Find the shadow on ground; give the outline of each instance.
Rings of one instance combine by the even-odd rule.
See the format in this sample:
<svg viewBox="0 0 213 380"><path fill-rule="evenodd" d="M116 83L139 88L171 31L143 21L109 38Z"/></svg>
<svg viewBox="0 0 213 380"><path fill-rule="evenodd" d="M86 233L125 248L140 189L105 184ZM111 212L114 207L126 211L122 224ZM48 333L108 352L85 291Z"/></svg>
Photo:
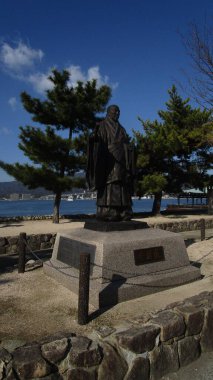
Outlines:
<svg viewBox="0 0 213 380"><path fill-rule="evenodd" d="M12 222L10 223L9 221L9 223L1 225L0 224L0 228L15 227L20 227L24 225L22 224L13 224Z"/></svg>

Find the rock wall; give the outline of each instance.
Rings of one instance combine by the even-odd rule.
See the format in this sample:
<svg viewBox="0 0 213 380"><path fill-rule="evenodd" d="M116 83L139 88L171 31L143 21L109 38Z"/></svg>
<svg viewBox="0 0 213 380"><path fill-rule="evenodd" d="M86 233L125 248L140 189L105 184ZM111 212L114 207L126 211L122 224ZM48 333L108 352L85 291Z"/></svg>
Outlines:
<svg viewBox="0 0 213 380"><path fill-rule="evenodd" d="M56 335L39 342L18 347L14 350L9 352L5 346L0 348L0 379L39 379L37 378L75 380L149 380L157 380L169 373L176 372L179 368L187 365L195 360L204 352L213 351L213 292L204 292L199 295L190 298L178 303L171 305L166 309L149 316L138 318L127 329L120 331L110 328L100 329L93 333L94 339L69 333Z"/></svg>
<svg viewBox="0 0 213 380"><path fill-rule="evenodd" d="M154 223L150 224L150 227L164 229L162 230L167 230L173 232L178 232L189 231L198 230L202 227L200 227L200 223L201 219L195 218L197 219L189 220L185 220L183 219L179 221L163 223ZM205 228L208 229L209 229L213 228L213 218L205 218Z"/></svg>
<svg viewBox="0 0 213 380"><path fill-rule="evenodd" d="M200 229L200 219L187 220L181 219L183 220L177 222L157 223L151 223L148 225L152 228L158 228L174 232L178 232L198 230ZM49 248L53 248L56 234L49 234L27 235L27 241L28 247L27 252L30 252L30 249L34 251L39 250L47 249ZM5 237L0 237L0 254L16 254L18 249L17 247L18 241L19 236L9 236ZM205 225L206 229L213 228L213 218L205 219Z"/></svg>
<svg viewBox="0 0 213 380"><path fill-rule="evenodd" d="M55 240L56 234L52 234L51 233L47 234L28 235L26 240L27 242L26 248L26 252L29 253L32 251L44 250L45 249L53 248ZM19 236L8 236L6 237L0 237L0 254L8 254L10 255L17 254L18 250L18 244Z"/></svg>

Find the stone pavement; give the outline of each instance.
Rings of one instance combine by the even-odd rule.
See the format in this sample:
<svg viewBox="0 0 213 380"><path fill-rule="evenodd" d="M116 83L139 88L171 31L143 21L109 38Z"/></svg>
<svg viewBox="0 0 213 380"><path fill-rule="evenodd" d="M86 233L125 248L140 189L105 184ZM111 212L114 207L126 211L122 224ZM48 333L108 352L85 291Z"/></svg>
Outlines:
<svg viewBox="0 0 213 380"><path fill-rule="evenodd" d="M188 246L187 251L190 259L195 265L200 266L204 279L188 284L119 304L107 310L99 311L90 306L90 323L85 326L79 326L76 321L77 297L71 292L52 279L44 275L42 268L34 270L29 270L23 274L18 274L16 270L11 270L0 274L1 293L0 298L0 346L14 348L28 342L42 338L60 331L71 332L89 337L93 340L97 330L104 329L123 331L134 325L142 323L150 313L154 314L163 309L173 302L178 302L206 291L213 292L213 243L212 232L205 241L199 242L199 230L194 237L187 235L195 232L187 232L185 238L198 241ZM204 355L197 361L175 373L167 375L163 380L188 380L193 376L195 380L199 379L212 380L212 352Z"/></svg>

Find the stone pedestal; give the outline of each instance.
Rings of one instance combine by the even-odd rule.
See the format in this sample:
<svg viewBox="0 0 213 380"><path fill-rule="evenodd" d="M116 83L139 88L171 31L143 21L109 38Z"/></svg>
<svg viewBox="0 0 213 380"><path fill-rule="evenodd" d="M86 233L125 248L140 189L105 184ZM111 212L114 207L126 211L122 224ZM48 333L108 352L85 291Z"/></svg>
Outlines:
<svg viewBox="0 0 213 380"><path fill-rule="evenodd" d="M147 226L143 222L140 226L136 223L133 230L127 229L107 232L103 231L103 224L100 231L95 231L95 223L91 223L90 227L73 229L69 234L58 233L57 236L51 260L44 264L44 271L48 274L75 293L78 293L79 261L79 256L81 252L89 252L91 264L90 277L90 303L97 307L101 307L110 305L127 300L140 297L149 294L161 291L199 279L201 277L200 270L190 265L183 238L178 234L158 229L143 228Z"/></svg>

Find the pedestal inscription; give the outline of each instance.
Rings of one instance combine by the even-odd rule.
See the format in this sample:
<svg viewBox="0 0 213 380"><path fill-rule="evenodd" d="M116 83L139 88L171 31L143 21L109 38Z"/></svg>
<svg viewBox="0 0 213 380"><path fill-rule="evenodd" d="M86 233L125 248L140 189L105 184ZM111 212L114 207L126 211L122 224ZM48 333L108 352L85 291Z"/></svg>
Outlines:
<svg viewBox="0 0 213 380"><path fill-rule="evenodd" d="M151 247L143 249L140 249L134 250L134 258L135 264L136 266L162 261L165 261L164 250L162 246L157 246L159 247Z"/></svg>

